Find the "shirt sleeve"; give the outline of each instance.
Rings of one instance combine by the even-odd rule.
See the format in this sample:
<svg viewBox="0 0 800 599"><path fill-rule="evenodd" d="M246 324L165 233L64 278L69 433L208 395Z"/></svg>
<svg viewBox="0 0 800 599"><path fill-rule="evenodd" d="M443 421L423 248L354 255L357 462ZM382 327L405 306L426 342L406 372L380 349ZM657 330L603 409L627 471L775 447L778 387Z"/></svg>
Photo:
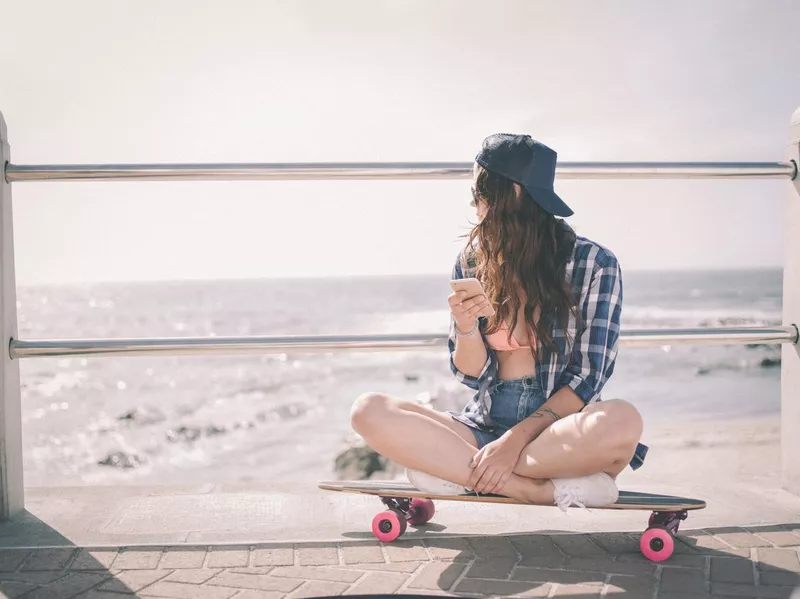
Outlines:
<svg viewBox="0 0 800 599"><path fill-rule="evenodd" d="M455 365L454 358L456 341L455 322L453 315L450 312L450 330L448 343L449 351L449 360L450 368L458 381L470 388L475 390L479 390L484 378L489 376L491 361L491 352L487 351L487 360L483 367L479 376L475 377L462 372ZM452 280L464 278L460 263L460 254L452 271Z"/></svg>
<svg viewBox="0 0 800 599"><path fill-rule="evenodd" d="M603 387L613 372L618 349L622 300L622 282L621 271L616 259L610 258L604 266L596 266L593 272L588 291L583 299L581 310L582 324L579 328L572 348L569 363L559 381L558 388L569 386L586 403L599 399Z"/></svg>

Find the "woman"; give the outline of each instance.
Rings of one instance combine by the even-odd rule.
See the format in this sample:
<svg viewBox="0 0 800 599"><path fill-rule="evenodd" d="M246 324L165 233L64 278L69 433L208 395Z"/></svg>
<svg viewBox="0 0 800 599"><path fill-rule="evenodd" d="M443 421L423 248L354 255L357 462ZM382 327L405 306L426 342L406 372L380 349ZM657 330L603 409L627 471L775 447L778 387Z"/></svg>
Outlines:
<svg viewBox="0 0 800 599"><path fill-rule="evenodd" d="M475 162L472 200L479 218L454 266L453 279L478 277L486 293L469 298L464 290L451 294L450 366L458 380L477 392L461 413L444 413L376 392L358 397L351 412L352 426L376 452L406 467L410 482L425 492L455 494L473 491L505 495L528 503L590 507L611 504L619 498L615 478L630 463L634 469L641 465L647 448L639 443L643 421L634 406L621 400L599 402L601 389L612 373L616 357L622 296L621 273L615 257L608 249L578 235L559 217L574 213L553 191L556 152L525 135L496 134L486 138Z"/></svg>

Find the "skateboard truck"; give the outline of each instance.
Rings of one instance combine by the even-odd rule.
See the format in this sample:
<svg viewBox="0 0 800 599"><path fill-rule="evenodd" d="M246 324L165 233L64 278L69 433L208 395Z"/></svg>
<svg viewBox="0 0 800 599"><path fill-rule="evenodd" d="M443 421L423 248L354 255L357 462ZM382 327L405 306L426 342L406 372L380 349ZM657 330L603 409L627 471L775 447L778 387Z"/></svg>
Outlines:
<svg viewBox="0 0 800 599"><path fill-rule="evenodd" d="M687 510L674 512L666 511L656 511L651 514L648 525L649 527L658 526L665 528L670 531L673 535L677 534L680 522L687 519L688 515Z"/></svg>

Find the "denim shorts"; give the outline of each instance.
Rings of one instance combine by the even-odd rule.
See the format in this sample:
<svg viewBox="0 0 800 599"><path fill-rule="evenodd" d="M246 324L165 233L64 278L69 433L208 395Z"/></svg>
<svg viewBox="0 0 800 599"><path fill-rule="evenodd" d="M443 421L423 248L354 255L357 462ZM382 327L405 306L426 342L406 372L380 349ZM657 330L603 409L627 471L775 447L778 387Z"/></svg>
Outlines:
<svg viewBox="0 0 800 599"><path fill-rule="evenodd" d="M520 379L508 380L497 380L488 390L491 400L491 406L489 414L494 426L490 429L475 422L467 412L448 412L454 419L468 426L476 439L479 449L498 439L511 428L540 409L545 403L547 399L537 379L531 375ZM641 467L648 450L647 446L639 443L633 457L630 462L630 466L635 470Z"/></svg>
<svg viewBox="0 0 800 599"><path fill-rule="evenodd" d="M498 439L514 426L541 408L547 400L537 379L532 376L527 376L520 379L508 380L498 380L489 387L488 391L491 401L490 417L495 426L490 430L478 424L466 413L449 413L457 420L468 426L474 435L480 448Z"/></svg>

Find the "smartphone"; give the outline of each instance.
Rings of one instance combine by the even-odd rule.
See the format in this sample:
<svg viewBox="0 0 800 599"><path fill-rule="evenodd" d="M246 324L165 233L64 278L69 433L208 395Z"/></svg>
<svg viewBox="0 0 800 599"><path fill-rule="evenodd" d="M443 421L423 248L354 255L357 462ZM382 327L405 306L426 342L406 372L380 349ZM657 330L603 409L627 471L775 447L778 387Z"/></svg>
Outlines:
<svg viewBox="0 0 800 599"><path fill-rule="evenodd" d="M464 278L462 279L455 279L450 281L450 286L453 291L463 291L467 292L467 298L479 295L486 295L484 288L477 278ZM495 314L494 308L489 304L488 309L481 314L483 316L491 316Z"/></svg>

